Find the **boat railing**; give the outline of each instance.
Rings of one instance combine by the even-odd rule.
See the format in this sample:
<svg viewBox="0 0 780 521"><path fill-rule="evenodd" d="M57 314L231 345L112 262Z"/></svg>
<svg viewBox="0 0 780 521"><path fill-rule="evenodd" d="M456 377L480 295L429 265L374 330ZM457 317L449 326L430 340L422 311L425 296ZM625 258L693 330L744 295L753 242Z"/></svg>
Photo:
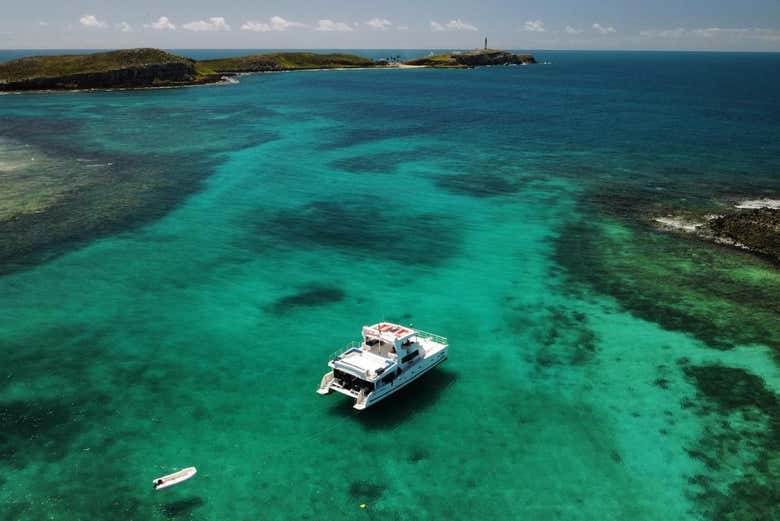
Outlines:
<svg viewBox="0 0 780 521"><path fill-rule="evenodd" d="M418 337L431 340L439 344L448 345L448 341L447 338L428 332L420 330L415 329L415 333Z"/></svg>
<svg viewBox="0 0 780 521"><path fill-rule="evenodd" d="M338 360L343 354L351 349L356 348L360 348L362 345L362 343L356 341L352 341L343 348L335 351L329 356L329 360L332 361Z"/></svg>

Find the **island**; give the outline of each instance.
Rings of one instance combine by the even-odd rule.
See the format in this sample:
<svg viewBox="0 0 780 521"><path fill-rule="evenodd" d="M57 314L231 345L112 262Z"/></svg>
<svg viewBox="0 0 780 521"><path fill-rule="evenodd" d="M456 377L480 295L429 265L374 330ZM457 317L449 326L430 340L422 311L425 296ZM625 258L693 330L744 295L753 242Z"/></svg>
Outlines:
<svg viewBox="0 0 780 521"><path fill-rule="evenodd" d="M306 70L421 67L456 68L537 63L532 55L519 55L504 51L488 49L440 54L398 63L388 63L383 60L376 61L360 56L343 53L281 52L205 60L200 61L152 48L144 48L72 55L31 56L0 63L0 92L106 89L122 89L187 86L221 82L236 74Z"/></svg>
<svg viewBox="0 0 780 521"><path fill-rule="evenodd" d="M509 65L525 65L537 63L533 55L527 54L516 54L506 51L491 49L480 49L476 50L447 53L433 55L407 61L405 65L444 68L466 68L486 66Z"/></svg>
<svg viewBox="0 0 780 521"><path fill-rule="evenodd" d="M145 48L76 55L32 56L0 63L0 91L63 90L119 88L190 85L215 82L221 79L217 73L204 67L193 60L156 49Z"/></svg>
<svg viewBox="0 0 780 521"><path fill-rule="evenodd" d="M330 69L365 68L379 67L380 65L370 59L354 55L342 53L324 54L309 52L280 52L207 60L198 63L205 67L222 74L307 70Z"/></svg>

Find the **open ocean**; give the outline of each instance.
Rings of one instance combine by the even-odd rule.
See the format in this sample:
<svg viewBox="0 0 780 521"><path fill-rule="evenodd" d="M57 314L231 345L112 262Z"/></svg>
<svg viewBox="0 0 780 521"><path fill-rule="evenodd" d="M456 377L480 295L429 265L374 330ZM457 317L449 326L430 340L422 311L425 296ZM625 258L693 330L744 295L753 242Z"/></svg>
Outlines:
<svg viewBox="0 0 780 521"><path fill-rule="evenodd" d="M588 520L780 520L780 269L750 254L659 231L651 219L672 212L703 211L750 198L780 198L780 54L536 51L542 65L458 70L423 69L307 72L243 76L237 85L134 91L0 95L0 520ZM331 352L360 337L360 327L385 318L449 337L450 360L401 393L360 414L344 396L315 394ZM152 491L151 480L189 465L199 468L196 478L168 490ZM420 56L428 51L358 51L371 56ZM231 51L173 51L194 57L214 57ZM0 61L19 56L17 51L0 51Z"/></svg>

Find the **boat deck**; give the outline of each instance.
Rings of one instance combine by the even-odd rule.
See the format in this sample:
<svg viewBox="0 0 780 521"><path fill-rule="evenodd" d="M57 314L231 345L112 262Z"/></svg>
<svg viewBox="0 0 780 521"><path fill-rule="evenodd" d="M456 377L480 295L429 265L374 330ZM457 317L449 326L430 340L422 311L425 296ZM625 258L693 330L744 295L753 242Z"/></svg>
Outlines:
<svg viewBox="0 0 780 521"><path fill-rule="evenodd" d="M353 348L334 362L334 367L339 369L340 365L350 369L356 369L368 377L371 374L375 374L380 370L384 369L392 365L393 361L363 349Z"/></svg>

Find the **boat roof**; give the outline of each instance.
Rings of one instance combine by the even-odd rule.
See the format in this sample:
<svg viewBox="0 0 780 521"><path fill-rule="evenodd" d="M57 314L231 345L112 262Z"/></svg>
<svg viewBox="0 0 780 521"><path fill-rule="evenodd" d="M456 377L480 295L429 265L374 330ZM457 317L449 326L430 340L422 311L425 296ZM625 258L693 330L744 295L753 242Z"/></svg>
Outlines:
<svg viewBox="0 0 780 521"><path fill-rule="evenodd" d="M394 343L397 341L402 341L409 337L413 336L416 332L413 328L407 327L397 324L386 322L382 322L369 326L364 326L363 333L373 337L377 337L387 342Z"/></svg>

